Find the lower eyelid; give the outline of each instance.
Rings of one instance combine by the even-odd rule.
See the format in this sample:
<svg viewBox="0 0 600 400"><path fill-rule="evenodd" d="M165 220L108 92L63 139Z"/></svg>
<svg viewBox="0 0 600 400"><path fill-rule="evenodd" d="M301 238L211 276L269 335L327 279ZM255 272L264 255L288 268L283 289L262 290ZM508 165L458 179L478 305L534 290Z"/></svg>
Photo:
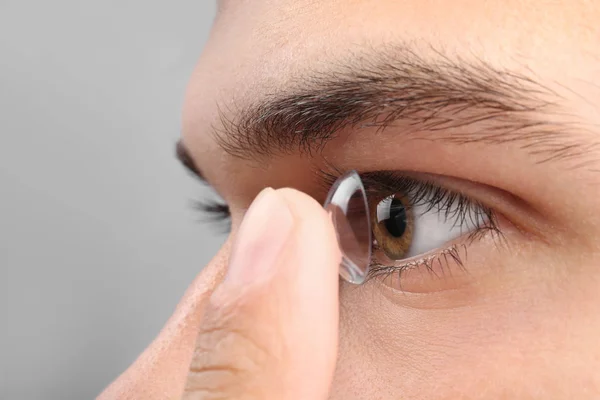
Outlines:
<svg viewBox="0 0 600 400"><path fill-rule="evenodd" d="M470 276L467 270L463 267L456 265L452 265L453 261L449 259L447 261L435 255L432 260L425 266L423 261L417 261L414 266L407 268L401 272L397 271L387 272L383 271L371 277L371 281L377 282L381 285L386 286L395 291L403 293L432 293L458 289L470 281Z"/></svg>
<svg viewBox="0 0 600 400"><path fill-rule="evenodd" d="M417 260L417 266L400 271L388 270L376 271L376 265L368 279L369 288L376 291L398 307L421 309L453 309L472 305L504 292L507 288L506 279L514 279L514 274L523 272L519 267L516 271L510 260L516 257L522 257L518 253L525 250L533 250L545 245L532 238L528 239L500 216L498 225L502 232L500 236L491 231L484 232L468 245L468 235L458 238L452 245L466 245L460 250L463 266L451 259L445 260L441 258L434 262L431 269L424 268ZM378 262L376 254L374 261ZM528 276L531 272L525 271Z"/></svg>
<svg viewBox="0 0 600 400"><path fill-rule="evenodd" d="M396 273L401 274L409 270L422 267L428 269L441 258L445 259L450 258L458 261L462 267L463 259L463 255L466 254L468 244L464 243L455 243L442 248L435 249L423 254L402 260L389 260L378 248L374 248L371 273L374 277L379 273Z"/></svg>
<svg viewBox="0 0 600 400"><path fill-rule="evenodd" d="M372 266L369 275L370 280L378 281L394 290L413 293L428 293L456 289L471 281L472 275L470 270L468 256L471 245L475 245L478 240L483 246L494 246L504 244L504 235L497 230L484 228L479 232L466 234L454 240L442 249L436 249L419 256L404 260L394 262L388 259L378 250L374 249ZM487 243L486 237L492 239L492 243Z"/></svg>
<svg viewBox="0 0 600 400"><path fill-rule="evenodd" d="M436 279L431 277L429 273L424 272L418 269L414 269L405 274L401 283L397 275L376 277L368 280L365 289L370 292L375 291L381 294L391 303L397 307L427 310L453 309L472 305L477 297L481 295L476 285L472 285L468 274L453 274L451 278Z"/></svg>

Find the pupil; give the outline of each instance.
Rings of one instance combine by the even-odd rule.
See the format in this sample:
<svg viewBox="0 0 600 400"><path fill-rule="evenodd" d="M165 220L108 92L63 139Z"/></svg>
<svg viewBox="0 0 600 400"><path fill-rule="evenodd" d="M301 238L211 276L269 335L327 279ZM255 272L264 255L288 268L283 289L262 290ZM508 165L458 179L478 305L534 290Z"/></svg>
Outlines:
<svg viewBox="0 0 600 400"><path fill-rule="evenodd" d="M385 226L389 233L394 237L399 238L405 233L407 225L406 210L404 206L400 200L394 198L391 203L389 213L389 218L385 220Z"/></svg>

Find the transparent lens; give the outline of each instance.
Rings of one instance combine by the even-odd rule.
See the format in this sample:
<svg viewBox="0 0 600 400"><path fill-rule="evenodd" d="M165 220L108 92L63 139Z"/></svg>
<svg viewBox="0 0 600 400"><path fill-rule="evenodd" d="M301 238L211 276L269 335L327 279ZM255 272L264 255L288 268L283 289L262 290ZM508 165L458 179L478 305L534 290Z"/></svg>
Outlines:
<svg viewBox="0 0 600 400"><path fill-rule="evenodd" d="M340 275L350 283L359 284L363 283L368 273L371 256L371 228L366 194L361 179L356 171L350 171L339 178L331 188L324 207L330 212L337 235L338 242L342 253L342 261L340 267Z"/></svg>

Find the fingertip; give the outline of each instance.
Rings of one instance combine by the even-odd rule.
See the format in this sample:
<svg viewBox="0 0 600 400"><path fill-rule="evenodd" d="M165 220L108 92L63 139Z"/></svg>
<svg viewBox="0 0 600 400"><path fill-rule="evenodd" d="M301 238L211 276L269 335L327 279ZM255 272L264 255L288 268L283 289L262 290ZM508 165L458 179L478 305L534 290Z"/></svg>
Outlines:
<svg viewBox="0 0 600 400"><path fill-rule="evenodd" d="M326 213L321 204L312 197L305 193L292 188L282 188L275 191L287 203L295 217L300 219L304 219L314 214L315 216L320 217L326 216Z"/></svg>
<svg viewBox="0 0 600 400"><path fill-rule="evenodd" d="M296 222L296 227L297 245L299 248L299 257L307 262L307 268L314 269L317 274L327 274L327 270L324 271L324 266L331 266L334 270L334 276L337 280L338 267L342 256L338 244L336 232L331 217L321 204L312 197L298 190L289 188L275 190L276 192L287 204Z"/></svg>

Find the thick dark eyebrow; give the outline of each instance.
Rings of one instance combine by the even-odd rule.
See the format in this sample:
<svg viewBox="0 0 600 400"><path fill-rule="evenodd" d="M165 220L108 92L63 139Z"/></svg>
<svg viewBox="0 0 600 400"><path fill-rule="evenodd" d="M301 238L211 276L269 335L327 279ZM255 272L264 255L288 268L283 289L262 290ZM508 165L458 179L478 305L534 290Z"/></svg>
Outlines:
<svg viewBox="0 0 600 400"><path fill-rule="evenodd" d="M574 133L583 131L582 124L560 104L566 99L528 75L496 68L482 61L469 61L449 57L434 51L435 56L426 59L407 47L394 47L370 51L349 61L332 65L326 72L309 72L293 81L289 88L281 92L266 94L263 99L242 107L219 110L220 123L213 127L218 144L229 154L244 159L252 159L283 153L311 153L321 150L330 140L343 132L354 133L364 127L376 127L381 130L396 126L402 133L425 139L444 140L455 143L473 143L500 144L513 141L536 157L537 162L578 159L572 166L582 165L590 160L578 160L593 147L588 143L580 143Z"/></svg>

